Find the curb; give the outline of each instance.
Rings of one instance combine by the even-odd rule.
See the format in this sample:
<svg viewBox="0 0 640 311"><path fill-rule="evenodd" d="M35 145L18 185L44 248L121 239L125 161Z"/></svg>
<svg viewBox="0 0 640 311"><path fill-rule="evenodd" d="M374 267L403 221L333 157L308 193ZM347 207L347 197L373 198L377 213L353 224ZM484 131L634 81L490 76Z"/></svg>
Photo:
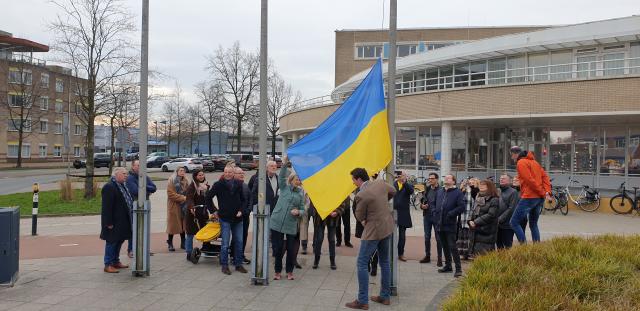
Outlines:
<svg viewBox="0 0 640 311"><path fill-rule="evenodd" d="M425 311L434 311L441 310L441 305L447 297L448 297L452 294L459 284L458 280L451 280L448 284L438 291L432 299L427 305Z"/></svg>
<svg viewBox="0 0 640 311"><path fill-rule="evenodd" d="M83 216L91 216L100 215L100 213L75 213L71 214L38 214L38 217L53 218L60 217L64 217ZM20 218L23 219L28 219L32 218L32 215L21 215Z"/></svg>

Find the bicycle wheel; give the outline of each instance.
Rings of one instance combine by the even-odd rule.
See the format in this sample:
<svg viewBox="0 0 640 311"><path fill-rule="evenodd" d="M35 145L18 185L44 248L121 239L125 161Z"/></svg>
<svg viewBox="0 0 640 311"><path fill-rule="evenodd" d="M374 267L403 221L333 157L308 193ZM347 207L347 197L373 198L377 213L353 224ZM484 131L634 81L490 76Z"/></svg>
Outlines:
<svg viewBox="0 0 640 311"><path fill-rule="evenodd" d="M569 209L566 200L564 204L559 204L558 208L562 214L563 215L567 216Z"/></svg>
<svg viewBox="0 0 640 311"><path fill-rule="evenodd" d="M619 194L610 199L610 206L613 211L618 214L628 214L632 212L633 203L632 202L631 197L630 199L627 195Z"/></svg>
<svg viewBox="0 0 640 311"><path fill-rule="evenodd" d="M558 200L557 195L553 194L551 197L551 200L549 200L545 199L543 206L544 210L550 211L554 211L558 206Z"/></svg>
<svg viewBox="0 0 640 311"><path fill-rule="evenodd" d="M584 211L589 212L593 212L599 208L600 204L600 197L598 193L594 199L590 199L585 196L584 191L576 201L578 206Z"/></svg>

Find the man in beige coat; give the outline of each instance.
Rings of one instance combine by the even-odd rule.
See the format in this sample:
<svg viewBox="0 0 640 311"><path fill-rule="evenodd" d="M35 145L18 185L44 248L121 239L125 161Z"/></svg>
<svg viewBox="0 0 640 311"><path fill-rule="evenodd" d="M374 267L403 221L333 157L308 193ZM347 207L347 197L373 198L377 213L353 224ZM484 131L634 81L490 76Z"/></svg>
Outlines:
<svg viewBox="0 0 640 311"><path fill-rule="evenodd" d="M386 305L390 305L390 284L391 276L389 255L391 239L395 224L389 205L389 201L395 194L395 189L381 180L369 181L369 176L364 168L357 168L351 171L352 181L360 190L355 198L356 207L355 214L357 221L363 224L364 230L362 234L359 254L357 260L357 272L359 287L358 296L356 300L345 305L350 308L368 310L368 286L369 282L368 263L373 253L377 250L379 258L381 277L380 295L371 297L372 301Z"/></svg>

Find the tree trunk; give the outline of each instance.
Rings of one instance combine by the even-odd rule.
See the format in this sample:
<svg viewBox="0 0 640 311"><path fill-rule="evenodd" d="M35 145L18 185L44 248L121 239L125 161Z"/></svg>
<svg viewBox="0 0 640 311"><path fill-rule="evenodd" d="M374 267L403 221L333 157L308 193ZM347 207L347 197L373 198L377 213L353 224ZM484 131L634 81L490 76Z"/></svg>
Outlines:
<svg viewBox="0 0 640 311"><path fill-rule="evenodd" d="M212 126L210 125L208 127L208 149L209 155L212 155ZM212 123L208 123L210 124Z"/></svg>
<svg viewBox="0 0 640 311"><path fill-rule="evenodd" d="M237 120L237 144L236 149L237 147L237 152L240 153L241 151L241 120L239 117Z"/></svg>
<svg viewBox="0 0 640 311"><path fill-rule="evenodd" d="M114 124L114 118L111 118L110 123L111 132L110 139L110 145L111 157L113 157L115 150L115 138L116 134L114 130L115 129ZM109 167L109 175L113 174L112 173L113 167L111 164Z"/></svg>
<svg viewBox="0 0 640 311"><path fill-rule="evenodd" d="M272 156L275 161L276 151L276 136L275 132L273 133L272 134Z"/></svg>
<svg viewBox="0 0 640 311"><path fill-rule="evenodd" d="M89 199L95 197L93 186L94 164L94 124L96 116L94 106L95 105L94 98L94 91L90 87L89 91L88 102L88 106L86 110L87 116L87 141L86 148L87 152L86 159L86 170L85 187L85 198Z"/></svg>
<svg viewBox="0 0 640 311"><path fill-rule="evenodd" d="M22 150L24 131L24 120L21 120L21 124L18 133L18 150L16 168L21 168L22 166Z"/></svg>

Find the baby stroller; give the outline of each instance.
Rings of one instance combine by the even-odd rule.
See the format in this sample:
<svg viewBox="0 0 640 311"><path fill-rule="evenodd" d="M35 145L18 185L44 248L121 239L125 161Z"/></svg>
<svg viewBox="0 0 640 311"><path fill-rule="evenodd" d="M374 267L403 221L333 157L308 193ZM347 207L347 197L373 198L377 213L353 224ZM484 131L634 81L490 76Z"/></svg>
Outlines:
<svg viewBox="0 0 640 311"><path fill-rule="evenodd" d="M219 256L221 246L219 240L221 233L221 227L218 220L209 220L203 227L198 218L194 219L199 230L193 238L203 243L201 248L194 247L190 256L192 264L197 264L200 258L201 257L210 258ZM195 207L198 208L203 208L202 204ZM214 244L217 240L218 242Z"/></svg>

